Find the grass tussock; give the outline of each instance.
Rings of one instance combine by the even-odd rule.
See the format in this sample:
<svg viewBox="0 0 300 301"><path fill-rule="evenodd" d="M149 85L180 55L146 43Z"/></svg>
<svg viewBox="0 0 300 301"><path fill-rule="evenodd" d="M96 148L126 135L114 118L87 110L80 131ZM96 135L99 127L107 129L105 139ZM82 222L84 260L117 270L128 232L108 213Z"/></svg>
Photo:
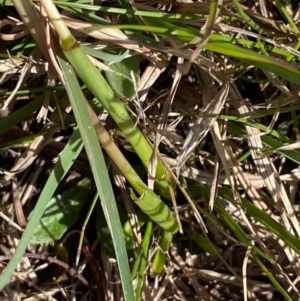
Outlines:
<svg viewBox="0 0 300 301"><path fill-rule="evenodd" d="M296 300L300 298L298 278L300 266L299 185L299 85L300 81L299 4L291 1L138 1L0 1L0 166L1 170L0 295L3 300L203 300Z"/></svg>

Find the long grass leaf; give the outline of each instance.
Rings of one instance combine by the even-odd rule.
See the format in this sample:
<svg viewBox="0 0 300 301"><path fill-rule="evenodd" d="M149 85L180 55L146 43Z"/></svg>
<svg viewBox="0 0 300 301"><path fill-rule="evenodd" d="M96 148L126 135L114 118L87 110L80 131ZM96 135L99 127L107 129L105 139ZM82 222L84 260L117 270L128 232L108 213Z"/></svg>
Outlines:
<svg viewBox="0 0 300 301"><path fill-rule="evenodd" d="M26 117L31 114L40 107L43 102L43 98L42 97L38 97L33 101L16 111L11 114L5 118L1 120L0 121L0 135L4 133L10 129L12 127L17 124L21 121Z"/></svg>
<svg viewBox="0 0 300 301"><path fill-rule="evenodd" d="M19 244L12 258L3 272L0 277L0 289L1 291L8 281L21 259L27 247L42 216L44 212L49 201L53 195L58 185L64 177L71 167L82 149L83 146L79 131L76 129L70 138L64 149L61 153L57 162L47 181L34 209L31 217L23 234Z"/></svg>
<svg viewBox="0 0 300 301"><path fill-rule="evenodd" d="M72 67L62 58L60 58L60 63L67 83L66 88L81 135L88 157L103 209L106 220L110 230L115 250L120 273L125 301L134 301L134 296L129 267L125 245L122 228L114 196L103 154L97 139L97 135L89 115L88 109L85 103L85 99L78 82Z"/></svg>

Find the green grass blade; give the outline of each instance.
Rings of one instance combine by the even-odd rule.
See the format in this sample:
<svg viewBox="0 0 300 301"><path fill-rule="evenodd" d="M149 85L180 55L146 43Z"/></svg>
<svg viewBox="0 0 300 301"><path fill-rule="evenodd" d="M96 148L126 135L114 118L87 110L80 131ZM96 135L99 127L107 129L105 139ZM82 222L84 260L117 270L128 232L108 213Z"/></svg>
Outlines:
<svg viewBox="0 0 300 301"><path fill-rule="evenodd" d="M259 68L269 71L281 77L294 83L300 83L300 71L295 68L292 64L267 56L257 53L253 51L234 44L231 37L226 37L230 39L228 42L221 41L222 36L218 35L211 35L210 39L206 45L206 49L215 52L230 56L240 60L248 64L252 64ZM155 29L156 33L161 35L161 36L179 40L181 42L189 42L193 40L198 33L196 29L187 26L183 27L163 21L158 19L144 18L147 24L151 26Z"/></svg>
<svg viewBox="0 0 300 301"><path fill-rule="evenodd" d="M291 300L289 296L282 286L281 286L271 273L265 267L259 259L257 255L258 254L261 256L265 259L274 264L275 261L257 247L252 244L248 236L244 231L234 219L224 208L219 202L216 202L215 205L214 209L221 215L226 223L240 241L245 243L247 245L252 247L253 249L257 254L253 253L253 256L256 261L269 278L276 288L280 291L283 296L288 297L286 300ZM248 212L248 206L246 212L251 216L256 217L251 214L254 212ZM281 226L285 231L286 229L277 223L280 227ZM258 210L260 209L256 208L253 204L251 205Z"/></svg>
<svg viewBox="0 0 300 301"><path fill-rule="evenodd" d="M253 256L255 260L262 270L267 276L274 285L283 296L284 297L286 301L293 301L293 300L287 292L279 283L273 275L272 272L269 271L259 258L259 257L254 254Z"/></svg>
<svg viewBox="0 0 300 301"><path fill-rule="evenodd" d="M219 202L215 202L214 210L220 215L229 227L239 240L239 241L244 242L247 246L251 246L258 254L267 260L272 263L274 263L274 259L272 258L267 254L262 251L257 247L252 245L251 241L250 240L247 235L240 226ZM214 226L218 227L218 223L217 222L212 216L212 215L205 210L200 206L196 205L198 209ZM200 187L201 187L203 192L206 196L206 198L209 198L209 189L205 186L201 184L200 183ZM232 198L232 191L231 194L228 191L228 189L224 189L220 188L220 190L223 194L226 193L227 198Z"/></svg>
<svg viewBox="0 0 300 301"><path fill-rule="evenodd" d="M83 146L79 131L76 129L72 135L69 141L61 153L57 162L47 181L34 209L31 217L23 234L19 244L12 258L3 272L0 277L0 292L8 281L21 259L29 243L40 220L49 201L53 195L58 185L64 177L71 167L82 149Z"/></svg>
<svg viewBox="0 0 300 301"><path fill-rule="evenodd" d="M246 234L242 228L235 220L225 209L219 202L216 202L214 209L221 215L223 219L238 239L240 241L244 243L248 246L251 246L254 250L256 252L264 258L268 260L269 262L274 263L274 259L269 256L265 253L259 248L253 245L247 234Z"/></svg>
<svg viewBox="0 0 300 301"><path fill-rule="evenodd" d="M203 33L202 37L195 37L191 43L192 44L197 43L197 40L201 41L200 42L197 46L196 50L193 53L190 59L192 63L199 55L207 43L211 34L212 33L214 24L219 15L223 0L211 0L208 18L205 24L201 30Z"/></svg>
<svg viewBox="0 0 300 301"><path fill-rule="evenodd" d="M134 297L127 255L122 228L113 192L103 154L99 144L95 130L89 115L88 109L85 103L85 99L80 87L73 69L64 59L60 58L60 63L67 83L66 88L81 135L88 157L102 205L106 220L110 230L115 250L120 273L124 296L125 301L133 301ZM105 90L101 91L105 94Z"/></svg>
<svg viewBox="0 0 300 301"><path fill-rule="evenodd" d="M246 209L247 214L248 214L254 218L262 224L271 232L283 241L288 246L292 248L296 253L300 254L300 240L292 234L283 226L277 222L268 214L262 210L261 210L254 205L246 199L242 199L242 202Z"/></svg>
<svg viewBox="0 0 300 301"><path fill-rule="evenodd" d="M260 31L260 29L258 25L245 13L240 4L239 1L235 0L232 0L233 3L237 11L244 20L246 22L255 30L258 32Z"/></svg>
<svg viewBox="0 0 300 301"><path fill-rule="evenodd" d="M275 151L279 153L285 157L293 161L298 164L300 164L300 152L297 150L284 150L278 149L283 146L284 146L284 144L274 139L267 135L263 135L261 138L263 144L270 148L272 152ZM233 135L237 135L246 134L246 131L242 128L235 124L229 122L228 125L229 132L235 134ZM273 130L273 131L270 132L274 137L279 138L285 143L292 143L281 134L280 133ZM262 129L266 131L268 127L260 125L258 127L256 123L256 127ZM262 152L263 154L263 150L262 148Z"/></svg>
<svg viewBox="0 0 300 301"><path fill-rule="evenodd" d="M140 246L139 252L134 264L131 274L133 280L136 275L138 269L138 281L136 289L136 301L140 300L141 290L142 292L143 283L146 267L148 260L149 245L150 245L153 224L151 220L148 220L146 228L141 245Z"/></svg>
<svg viewBox="0 0 300 301"><path fill-rule="evenodd" d="M116 63L121 61L128 57L129 53L129 50L124 51L122 54L113 54L102 51L100 51L88 46L82 45L82 49L88 54L94 57L102 60L107 61L111 63Z"/></svg>
<svg viewBox="0 0 300 301"><path fill-rule="evenodd" d="M83 224L82 227L79 239L78 247L77 252L76 260L75 264L77 267L79 262L82 246L82 245L84 238L84 231L92 213L99 197L98 193L96 193L93 199L85 219Z"/></svg>
<svg viewBox="0 0 300 301"><path fill-rule="evenodd" d="M212 257L217 256L218 252L218 247L211 242L205 235L200 234L199 230L197 229L195 229L191 230L190 228L186 227L185 232L189 234L195 243L197 243L198 246L206 252L210 254Z"/></svg>
<svg viewBox="0 0 300 301"><path fill-rule="evenodd" d="M233 57L238 59L248 64L252 64L264 70L270 71L276 75L281 77L294 83L299 83L300 79L300 71L296 69L293 65L276 59L268 56L262 55L251 50L245 49L239 46L233 44L221 42L213 41L209 41L206 46L207 49L213 51Z"/></svg>
<svg viewBox="0 0 300 301"><path fill-rule="evenodd" d="M26 117L33 113L36 110L41 107L41 106L43 102L43 97L39 97L37 98L18 110L14 112L0 121L0 135L4 133L20 122Z"/></svg>

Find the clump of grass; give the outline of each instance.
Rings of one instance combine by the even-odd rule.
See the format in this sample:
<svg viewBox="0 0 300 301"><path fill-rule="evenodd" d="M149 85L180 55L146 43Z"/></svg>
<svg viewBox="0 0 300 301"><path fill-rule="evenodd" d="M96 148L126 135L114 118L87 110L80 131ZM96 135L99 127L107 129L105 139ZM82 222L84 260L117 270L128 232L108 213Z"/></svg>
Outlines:
<svg viewBox="0 0 300 301"><path fill-rule="evenodd" d="M0 279L3 297L17 296L21 298L40 294L62 298L60 287L73 287L66 294L75 292L89 293L92 300L109 299L108 295L103 296L104 286L119 300L192 299L199 295L205 300L235 299L240 300L254 300L268 298L274 300L295 300L299 298L298 273L300 227L297 219L299 188L298 166L300 161L298 122L299 46L297 20L297 8L293 3L276 1L276 7L270 4L248 7L236 1L224 4L218 1L190 3L186 2L134 4L125 0L114 3L74 1L3 2L1 38L5 43L7 52L1 49L1 99L3 116L0 121L2 169L2 211L3 223L2 246L3 260L10 260ZM22 257L35 258L22 268L28 275L12 274ZM48 262L49 273L30 271L30 267L39 267L44 259ZM77 273L83 267L85 258L90 262L81 276ZM27 283L34 283L34 290L29 291ZM81 237L78 241L74 234L81 230ZM84 243L76 253L79 241ZM48 257L44 255L45 249L51 252ZM76 261L75 271L69 267ZM111 285L120 280L120 287ZM95 281L88 280L91 272ZM45 121L38 124L36 117Z"/></svg>

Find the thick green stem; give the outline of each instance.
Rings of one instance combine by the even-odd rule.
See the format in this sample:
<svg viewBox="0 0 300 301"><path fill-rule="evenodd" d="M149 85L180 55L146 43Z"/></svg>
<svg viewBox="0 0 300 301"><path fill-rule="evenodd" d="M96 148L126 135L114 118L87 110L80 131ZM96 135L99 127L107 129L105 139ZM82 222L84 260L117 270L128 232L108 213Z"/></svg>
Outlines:
<svg viewBox="0 0 300 301"><path fill-rule="evenodd" d="M166 204L152 191L148 188L140 178L136 172L129 163L124 156L117 146L111 138L106 130L99 121L94 113L90 107L89 109L91 118L97 133L98 139L103 147L106 151L112 160L129 182L137 193L138 193L139 197L138 198L132 190L131 197L140 208L146 214L161 227L165 230L175 234L178 230L178 225L174 217Z"/></svg>
<svg viewBox="0 0 300 301"><path fill-rule="evenodd" d="M55 27L61 39L61 46L65 55L77 73L90 90L102 103L105 108L118 125L134 148L145 166L148 167L152 153L151 147L139 129L135 125L127 111L124 104L116 95L112 89L96 67L92 63L88 57L76 41L64 23L58 11L51 1L41 0L49 18ZM117 166L127 179L138 194L138 197L132 192L133 199L140 208L152 219L156 222L164 229L173 233L178 232L178 227L177 223L168 207L161 200L158 196L145 185L112 140L93 112L88 106L93 125L96 127L98 138L101 143ZM168 182L164 179L164 170L161 162L158 162L156 176L159 180L157 185L162 195L166 197L170 196Z"/></svg>
<svg viewBox="0 0 300 301"><path fill-rule="evenodd" d="M123 132L128 140L131 144L142 161L145 167L148 168L152 153L152 149L139 129L136 127L134 122L127 111L123 102L119 99L101 74L92 63L77 43L69 50L64 50L64 53L69 61L72 65L77 73L90 90L101 102L110 115L115 121ZM161 195L166 198L170 199L169 187L168 183L164 178L165 176L163 167L160 161L158 161L156 171L157 187Z"/></svg>
<svg viewBox="0 0 300 301"><path fill-rule="evenodd" d="M110 86L79 45L65 24L52 1L40 0L41 3L46 11L48 16L60 37L60 43L64 53L78 75L94 95L103 105L110 115L115 121L133 147L147 169L148 169L152 153L152 149L140 130L136 127L134 122L126 109L124 104L116 95ZM163 197L167 199L171 199L171 195L169 189L169 184L165 177L165 172L161 162L158 160L156 168L156 186ZM167 178L171 180L171 176Z"/></svg>

